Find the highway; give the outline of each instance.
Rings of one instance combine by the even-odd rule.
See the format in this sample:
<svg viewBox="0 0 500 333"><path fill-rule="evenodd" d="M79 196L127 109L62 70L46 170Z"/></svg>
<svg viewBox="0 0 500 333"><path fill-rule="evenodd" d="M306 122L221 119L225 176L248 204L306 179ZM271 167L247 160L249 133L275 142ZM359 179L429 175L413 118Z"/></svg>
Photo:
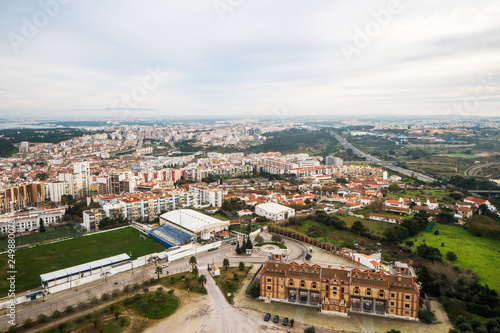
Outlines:
<svg viewBox="0 0 500 333"><path fill-rule="evenodd" d="M482 168L493 165L500 164L500 162L491 162L493 163L488 163L476 165L466 170L465 173L466 176L475 176Z"/></svg>
<svg viewBox="0 0 500 333"><path fill-rule="evenodd" d="M345 139L338 134L334 133L336 139L347 149L352 149L354 153L358 156L365 158L367 163L379 165L393 171L403 174L407 176L412 177L424 182L431 182L435 181L435 179L420 173L402 168L391 164L390 162L384 161L365 153L361 151L354 146Z"/></svg>

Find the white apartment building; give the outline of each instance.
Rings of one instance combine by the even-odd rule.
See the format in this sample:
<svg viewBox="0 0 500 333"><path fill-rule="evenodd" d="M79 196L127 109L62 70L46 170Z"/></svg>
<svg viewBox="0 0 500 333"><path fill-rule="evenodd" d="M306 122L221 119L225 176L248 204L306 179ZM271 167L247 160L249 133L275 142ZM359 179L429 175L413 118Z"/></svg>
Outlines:
<svg viewBox="0 0 500 333"><path fill-rule="evenodd" d="M5 234L7 233L9 223L15 223L15 233L23 233L35 231L40 228L40 219L42 219L45 227L49 227L53 225L61 223L62 218L65 213L67 206L62 206L55 208L47 209L43 210L31 209L25 212L4 214L0 216L0 233Z"/></svg>

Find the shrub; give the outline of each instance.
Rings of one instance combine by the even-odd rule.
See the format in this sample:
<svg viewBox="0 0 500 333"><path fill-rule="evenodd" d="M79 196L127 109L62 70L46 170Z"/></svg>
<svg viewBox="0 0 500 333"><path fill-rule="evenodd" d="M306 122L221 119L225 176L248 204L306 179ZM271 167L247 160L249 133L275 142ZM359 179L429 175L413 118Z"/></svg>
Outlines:
<svg viewBox="0 0 500 333"><path fill-rule="evenodd" d="M473 318L470 322L470 326L471 326L473 330L475 330L479 327L481 327L481 321L477 318Z"/></svg>
<svg viewBox="0 0 500 333"><path fill-rule="evenodd" d="M122 326L122 327L126 325L127 321L128 320L124 317L121 317L119 320L120 326Z"/></svg>
<svg viewBox="0 0 500 333"><path fill-rule="evenodd" d="M472 330L471 326L468 323L464 322L466 323L462 323L457 326L461 332L465 332L472 331Z"/></svg>
<svg viewBox="0 0 500 333"><path fill-rule="evenodd" d="M233 275L233 280L238 281L239 279L239 277L237 273L235 272Z"/></svg>
<svg viewBox="0 0 500 333"><path fill-rule="evenodd" d="M29 318L25 320L23 324L23 328L26 329L27 329L33 326L33 320Z"/></svg>
<svg viewBox="0 0 500 333"><path fill-rule="evenodd" d="M414 245L414 242L410 240L408 240L404 243L408 246L411 247Z"/></svg>
<svg viewBox="0 0 500 333"><path fill-rule="evenodd" d="M314 333L316 332L314 326L310 327L309 327L304 330L304 333Z"/></svg>
<svg viewBox="0 0 500 333"><path fill-rule="evenodd" d="M62 313L58 310L55 310L52 314L52 318L59 318L61 314Z"/></svg>
<svg viewBox="0 0 500 333"><path fill-rule="evenodd" d="M70 314L68 313L72 313L74 310L74 309L71 305L68 305L65 309L65 313Z"/></svg>
<svg viewBox="0 0 500 333"><path fill-rule="evenodd" d="M127 293L131 290L131 286L130 285L126 285L123 289L124 294L125 293Z"/></svg>
<svg viewBox="0 0 500 333"><path fill-rule="evenodd" d="M104 293L103 295L102 293L101 300L106 301L110 299L110 295L108 293Z"/></svg>
<svg viewBox="0 0 500 333"><path fill-rule="evenodd" d="M172 290L171 288L168 292L169 295L172 295L174 292L173 288Z"/></svg>
<svg viewBox="0 0 500 333"><path fill-rule="evenodd" d="M97 297L93 297L90 301L90 304L93 305L97 304L99 301Z"/></svg>
<svg viewBox="0 0 500 333"><path fill-rule="evenodd" d="M453 251L448 251L446 254L446 259L450 261L455 261L457 260L457 256L456 253L452 252Z"/></svg>
<svg viewBox="0 0 500 333"><path fill-rule="evenodd" d="M434 235L439 235L439 230L435 230Z"/></svg>
<svg viewBox="0 0 500 333"><path fill-rule="evenodd" d="M401 333L401 331L400 330L392 329L386 332L389 333Z"/></svg>
<svg viewBox="0 0 500 333"><path fill-rule="evenodd" d="M245 269L245 265L244 262L239 262L239 270L242 271Z"/></svg>
<svg viewBox="0 0 500 333"><path fill-rule="evenodd" d="M305 260L310 260L312 256L308 253L307 253L305 257Z"/></svg>
<svg viewBox="0 0 500 333"><path fill-rule="evenodd" d="M47 320L47 316L45 314L41 314L37 316L37 322L39 323L43 323Z"/></svg>
<svg viewBox="0 0 500 333"><path fill-rule="evenodd" d="M136 282L133 286L134 291L135 290L139 290L140 289L140 285L137 283Z"/></svg>
<svg viewBox="0 0 500 333"><path fill-rule="evenodd" d="M430 324L434 322L436 318L434 313L428 310L423 309L425 310L419 310L419 318L421 322L428 324Z"/></svg>
<svg viewBox="0 0 500 333"><path fill-rule="evenodd" d="M113 298L116 298L119 294L120 293L118 289L114 289L116 290L113 290L112 295Z"/></svg>

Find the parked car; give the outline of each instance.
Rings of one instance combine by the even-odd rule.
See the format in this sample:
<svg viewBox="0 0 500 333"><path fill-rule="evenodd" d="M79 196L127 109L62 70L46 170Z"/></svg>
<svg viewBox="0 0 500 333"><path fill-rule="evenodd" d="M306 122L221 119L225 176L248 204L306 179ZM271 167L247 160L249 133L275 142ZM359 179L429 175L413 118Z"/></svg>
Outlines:
<svg viewBox="0 0 500 333"><path fill-rule="evenodd" d="M168 266L168 264L166 263L161 266L163 268L167 268Z"/></svg>
<svg viewBox="0 0 500 333"><path fill-rule="evenodd" d="M271 314L269 313L267 313L264 318L264 322L265 320L266 322L270 320Z"/></svg>
<svg viewBox="0 0 500 333"><path fill-rule="evenodd" d="M279 316L277 315L276 314L273 320L273 323L278 323L279 321Z"/></svg>
<svg viewBox="0 0 500 333"><path fill-rule="evenodd" d="M283 321L283 325L286 326L288 326L289 320L286 316Z"/></svg>

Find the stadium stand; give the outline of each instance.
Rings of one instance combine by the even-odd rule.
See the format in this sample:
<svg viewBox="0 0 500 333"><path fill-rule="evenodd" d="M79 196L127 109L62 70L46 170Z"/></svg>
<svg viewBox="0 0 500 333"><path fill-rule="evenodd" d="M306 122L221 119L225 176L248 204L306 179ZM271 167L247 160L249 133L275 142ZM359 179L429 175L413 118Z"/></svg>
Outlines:
<svg viewBox="0 0 500 333"><path fill-rule="evenodd" d="M191 241L194 236L186 232L172 226L173 225L165 224L154 229L148 234L153 238L170 247L173 246L178 246L183 244L187 241Z"/></svg>

